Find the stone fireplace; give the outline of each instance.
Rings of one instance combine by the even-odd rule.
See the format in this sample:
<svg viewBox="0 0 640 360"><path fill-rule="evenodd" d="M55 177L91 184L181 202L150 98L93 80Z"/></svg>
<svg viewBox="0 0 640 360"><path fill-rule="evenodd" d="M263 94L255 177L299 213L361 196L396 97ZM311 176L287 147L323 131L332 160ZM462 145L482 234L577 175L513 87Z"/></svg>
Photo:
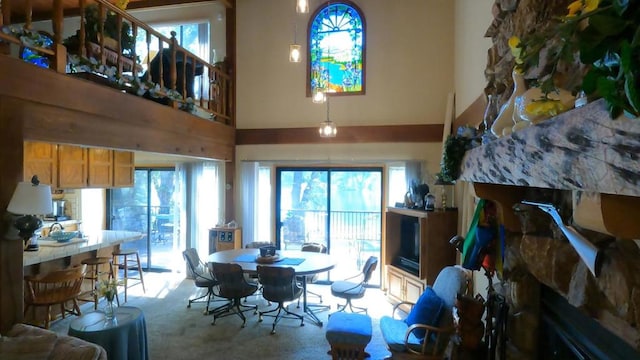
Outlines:
<svg viewBox="0 0 640 360"><path fill-rule="evenodd" d="M495 201L500 205L507 230L504 270L495 289L506 298L509 305L507 358L518 359L559 358L566 359L603 358L597 354L606 353L610 359L640 358L640 248L638 242L640 236L640 120L625 118L610 120L602 100L587 105L468 151L463 162L461 180L473 182L477 196ZM600 249L602 260L597 278L591 273L574 248L547 214L533 206L523 205L522 200L554 204L558 209L565 224L573 225L578 232ZM576 196L589 193L597 198L597 206L584 209L581 203L576 203ZM578 216L577 209L589 216Z"/></svg>

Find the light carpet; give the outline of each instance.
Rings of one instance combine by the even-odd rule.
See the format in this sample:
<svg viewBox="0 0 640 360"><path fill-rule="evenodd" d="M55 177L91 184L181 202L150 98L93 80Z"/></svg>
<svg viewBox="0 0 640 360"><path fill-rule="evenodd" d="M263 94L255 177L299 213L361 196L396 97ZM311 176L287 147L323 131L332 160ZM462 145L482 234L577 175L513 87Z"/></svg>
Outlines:
<svg viewBox="0 0 640 360"><path fill-rule="evenodd" d="M275 334L270 334L273 318L265 317L263 322L258 322L258 316L250 312L245 313L247 317L246 328L241 328L242 321L238 316L234 315L218 319L215 325L211 325L213 317L209 315L203 315L204 304L193 304L189 310L186 306L188 298L201 294L201 290L196 289L192 280L184 279L184 274L176 273L145 273L146 294L142 292L141 285L129 289L128 303L122 305L141 307L146 320L149 353L152 360L175 359L287 359L331 359L327 353L329 345L325 338L325 329L329 312L335 311L336 304L343 301L332 296L328 285L311 284L308 289L323 294L324 304L331 304L331 310L318 312L318 316L325 326L321 327L314 324L309 318L305 318L305 325L301 327L299 320L282 319L277 325ZM355 305L366 306L372 319L373 337L366 350L371 356L371 360L383 359L389 354L379 330L379 317L391 313L391 305L379 289L368 289L364 299L354 301ZM59 333L66 334L70 323L74 317L69 317L53 322L51 329ZM258 296L253 296L248 298L248 303L258 304L260 310L272 309L275 305L269 306L265 300ZM81 306L83 312L93 311L93 303L86 303ZM289 309L297 312L296 303L290 303ZM309 297L310 303L318 299ZM211 303L215 307L223 302Z"/></svg>

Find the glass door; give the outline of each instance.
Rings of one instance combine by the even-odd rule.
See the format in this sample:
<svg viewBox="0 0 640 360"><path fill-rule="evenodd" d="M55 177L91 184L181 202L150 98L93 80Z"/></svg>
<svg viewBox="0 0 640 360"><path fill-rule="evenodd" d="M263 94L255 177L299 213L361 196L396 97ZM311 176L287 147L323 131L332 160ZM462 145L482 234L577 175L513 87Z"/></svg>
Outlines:
<svg viewBox="0 0 640 360"><path fill-rule="evenodd" d="M382 172L382 168L277 168L276 173L276 241L278 248L298 250L304 242L314 242L323 244L328 247L330 254L336 258L338 266L323 280L338 280L358 273L369 256L381 258ZM381 282L378 269L369 284L378 286Z"/></svg>
<svg viewBox="0 0 640 360"><path fill-rule="evenodd" d="M176 252L178 248L178 213L175 209L174 197L175 183L175 172L173 168L169 169L155 168L151 169L136 169L134 187L112 189L109 193L110 229L142 232L146 236L137 241L123 244L122 248L134 248L138 250L143 268L147 270L171 270L176 257Z"/></svg>

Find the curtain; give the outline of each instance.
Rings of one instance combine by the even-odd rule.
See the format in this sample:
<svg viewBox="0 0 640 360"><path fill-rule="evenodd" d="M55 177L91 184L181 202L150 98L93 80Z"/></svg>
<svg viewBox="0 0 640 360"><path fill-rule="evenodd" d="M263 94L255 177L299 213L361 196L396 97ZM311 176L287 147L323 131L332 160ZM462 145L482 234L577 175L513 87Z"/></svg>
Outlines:
<svg viewBox="0 0 640 360"><path fill-rule="evenodd" d="M179 164L177 168L180 177L184 182L184 206L182 207L184 216L181 212L181 219L185 225L185 236L187 240L187 247L195 248L200 256L204 257L209 254L209 229L224 222L224 181L225 177L224 170L224 163L216 161Z"/></svg>
<svg viewBox="0 0 640 360"><path fill-rule="evenodd" d="M258 174L259 166L258 162L247 161L242 163L241 170L242 208L243 243L247 243L256 241L257 216L255 209L256 200L256 192L259 178Z"/></svg>

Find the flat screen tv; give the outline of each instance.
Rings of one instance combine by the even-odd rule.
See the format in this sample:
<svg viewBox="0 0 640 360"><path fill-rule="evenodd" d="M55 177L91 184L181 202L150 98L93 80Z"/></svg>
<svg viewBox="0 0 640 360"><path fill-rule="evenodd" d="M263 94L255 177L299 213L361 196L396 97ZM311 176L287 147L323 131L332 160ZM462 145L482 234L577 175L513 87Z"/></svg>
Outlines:
<svg viewBox="0 0 640 360"><path fill-rule="evenodd" d="M419 262L420 258L420 230L419 219L415 217L403 216L401 220L401 231L400 235L401 249L401 256L412 261Z"/></svg>

